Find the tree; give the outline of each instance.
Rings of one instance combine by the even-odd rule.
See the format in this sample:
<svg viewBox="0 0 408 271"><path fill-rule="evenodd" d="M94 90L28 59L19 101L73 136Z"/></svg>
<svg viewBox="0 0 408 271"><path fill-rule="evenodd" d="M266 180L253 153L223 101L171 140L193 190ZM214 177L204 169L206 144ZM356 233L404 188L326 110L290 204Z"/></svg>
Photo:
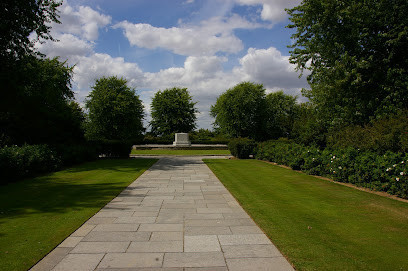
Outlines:
<svg viewBox="0 0 408 271"><path fill-rule="evenodd" d="M299 106L296 102L297 98L293 96L284 94L282 90L277 92L271 93L266 96L266 129L269 139L277 139L281 137L291 137L291 134L294 122L299 110Z"/></svg>
<svg viewBox="0 0 408 271"><path fill-rule="evenodd" d="M88 96L86 102L86 107L89 111L88 120L86 127L86 135L89 140L118 140L123 141L140 139L139 138L144 130L142 122L144 115L142 102L136 94L134 89L129 88L125 79L113 76L109 77L103 77L97 80L92 88L92 90Z"/></svg>
<svg viewBox="0 0 408 271"><path fill-rule="evenodd" d="M152 119L150 123L152 133L159 136L168 135L172 133L183 132L187 133L192 131L196 126L196 114L198 111L195 106L196 102L192 102L192 98L186 88L180 88L174 87L172 88L157 92L152 100L151 107L151 113Z"/></svg>
<svg viewBox="0 0 408 271"><path fill-rule="evenodd" d="M10 74L10 83L9 88L0 93L0 130L1 144L21 144L25 143L32 144L54 143L63 142L72 138L67 135L80 127L74 128L72 111L69 105L74 99L74 94L71 89L72 67L68 67L65 63L59 62L57 58L51 59L40 59L33 56L26 56L19 61L18 68L18 72Z"/></svg>
<svg viewBox="0 0 408 271"><path fill-rule="evenodd" d="M296 65L301 71L310 70L308 78L311 89L303 92L317 108L318 116L333 126L343 123L363 124L368 122L371 117L377 118L408 107L408 53L406 49L408 42L408 2L404 0L368 0L364 1L354 0L303 0L302 4L288 11L292 23L287 27L296 29L296 33L292 37L295 41L292 47L290 62Z"/></svg>
<svg viewBox="0 0 408 271"><path fill-rule="evenodd" d="M293 124L292 132L292 136L296 142L306 145L317 145L325 148L326 142L326 138L328 129L327 127L327 123L322 120L318 115L316 106L308 102L300 104L298 109L297 116Z"/></svg>
<svg viewBox="0 0 408 271"><path fill-rule="evenodd" d="M62 1L50 0L3 0L0 4L0 12L1 16L0 25L0 56L2 65L4 65L6 60L16 60L27 55L31 55L34 51L34 44L30 41L29 36L31 33L35 33L38 39L52 39L50 32L51 27L49 23L54 22L59 23L58 18L57 9L62 3Z"/></svg>
<svg viewBox="0 0 408 271"><path fill-rule="evenodd" d="M265 90L262 84L257 84L249 82L243 82L229 89L218 97L215 105L211 106L211 116L215 118L214 125L215 129L231 137L248 137L257 140L263 140L265 137L265 127L264 123L265 117Z"/></svg>

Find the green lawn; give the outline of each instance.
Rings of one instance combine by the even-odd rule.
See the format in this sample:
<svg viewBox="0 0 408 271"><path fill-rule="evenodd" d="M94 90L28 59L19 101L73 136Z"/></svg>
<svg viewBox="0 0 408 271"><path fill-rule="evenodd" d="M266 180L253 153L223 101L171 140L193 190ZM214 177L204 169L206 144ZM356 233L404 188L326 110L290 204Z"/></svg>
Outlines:
<svg viewBox="0 0 408 271"><path fill-rule="evenodd" d="M163 149L143 150L136 150L132 149L131 154L144 155L230 155L230 151L228 150L175 150Z"/></svg>
<svg viewBox="0 0 408 271"><path fill-rule="evenodd" d="M83 164L79 166L32 179L25 180L0 187L0 270L26 270L39 260L118 194L153 164L158 160L155 159L119 159L115 160L100 160Z"/></svg>
<svg viewBox="0 0 408 271"><path fill-rule="evenodd" d="M215 160L204 160L210 168L217 176L279 249L298 270L408 270L408 203L398 201L357 190L290 170L255 160Z"/></svg>

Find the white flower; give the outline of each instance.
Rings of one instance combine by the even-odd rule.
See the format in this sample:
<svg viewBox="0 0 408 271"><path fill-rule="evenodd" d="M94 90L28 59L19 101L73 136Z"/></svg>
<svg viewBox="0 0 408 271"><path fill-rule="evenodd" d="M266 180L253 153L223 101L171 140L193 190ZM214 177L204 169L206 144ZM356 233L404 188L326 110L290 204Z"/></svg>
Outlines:
<svg viewBox="0 0 408 271"><path fill-rule="evenodd" d="M394 164L393 167L396 167L398 165Z"/></svg>
<svg viewBox="0 0 408 271"><path fill-rule="evenodd" d="M333 156L333 159L335 159L335 156Z"/></svg>
<svg viewBox="0 0 408 271"><path fill-rule="evenodd" d="M403 174L404 176L404 172L400 172L401 177Z"/></svg>
<svg viewBox="0 0 408 271"><path fill-rule="evenodd" d="M333 173L336 173L336 171L333 171Z"/></svg>
<svg viewBox="0 0 408 271"><path fill-rule="evenodd" d="M342 167L340 166L337 168L342 169Z"/></svg>
<svg viewBox="0 0 408 271"><path fill-rule="evenodd" d="M397 178L395 178L398 183L399 180L398 176Z"/></svg>

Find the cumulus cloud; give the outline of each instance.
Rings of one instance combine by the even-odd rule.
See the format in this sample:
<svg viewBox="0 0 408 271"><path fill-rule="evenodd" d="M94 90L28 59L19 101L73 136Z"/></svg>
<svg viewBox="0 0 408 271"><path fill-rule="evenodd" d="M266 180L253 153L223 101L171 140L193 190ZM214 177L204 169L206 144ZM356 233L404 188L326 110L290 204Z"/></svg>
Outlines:
<svg viewBox="0 0 408 271"><path fill-rule="evenodd" d="M131 45L150 49L159 48L163 48L171 51L176 54L190 56L208 56L213 55L218 52L237 53L243 49L242 41L233 34L233 29L254 29L262 26L256 23L250 22L237 15L234 15L226 19L221 17L214 17L202 22L198 25L183 25L179 27L163 28L141 23L135 24L125 21L119 23L114 26L116 28L122 28Z"/></svg>
<svg viewBox="0 0 408 271"><path fill-rule="evenodd" d="M262 83L269 88L280 88L284 89L293 88L300 88L305 87L306 79L299 79L294 65L289 63L289 56L283 56L280 51L273 47L266 49L258 49L250 48L245 56L240 59L239 61L242 66L235 68L235 72L243 75L247 81L248 80Z"/></svg>
<svg viewBox="0 0 408 271"><path fill-rule="evenodd" d="M73 34L81 37L89 41L93 41L97 39L99 33L99 29L106 26L111 23L111 17L100 13L87 6L79 6L78 8L74 8L64 1L62 6L60 9L60 18L61 24L52 24L52 29L53 33L56 32Z"/></svg>
<svg viewBox="0 0 408 271"><path fill-rule="evenodd" d="M263 84L268 93L282 90L287 94L301 96L300 89L308 86L305 78L298 79L298 73L294 70L294 66L288 62L289 57L282 55L274 46L267 49L258 49L250 48L244 56L239 61L240 64L230 71L223 70L222 64L228 60L224 57L213 56L187 57L183 67L165 69L155 73L145 73L145 87L152 89L153 91L146 93L145 100L147 104L155 92L172 86L187 87L197 104L199 110L198 121L201 127L210 128L213 121L209 114L210 106L215 103L218 96L226 90L243 81L250 81Z"/></svg>
<svg viewBox="0 0 408 271"><path fill-rule="evenodd" d="M68 59L71 60L79 56L83 56L88 55L93 52L93 44L85 40L83 40L71 34L58 34L53 36L59 41L57 42L51 42L37 43L36 48L41 52L45 54L49 57L55 57L59 56L63 61Z"/></svg>
<svg viewBox="0 0 408 271"><path fill-rule="evenodd" d="M287 12L286 14L285 8L292 8L300 4L302 0L236 0L237 3L241 5L262 5L261 18L264 20L275 22L283 21L287 16Z"/></svg>
<svg viewBox="0 0 408 271"><path fill-rule="evenodd" d="M175 86L188 88L200 112L198 116L199 127L210 128L213 121L209 114L210 107L221 93L242 81L251 81L264 84L268 92L283 90L286 94L299 95L301 87L307 87L306 80L298 78L293 66L288 61L288 56L284 56L275 48L260 49L250 48L244 56L239 59L237 66L230 70L226 70L222 67L229 59L216 54L220 52L233 54L243 50L244 46L241 40L233 34L236 29L253 29L266 26L258 23L251 22L237 15L228 15L228 17L213 17L195 24L186 24L180 23L178 27L166 28L155 27L148 24L135 24L125 21L119 23L114 26L123 30L131 45L152 49L157 48L163 48L177 54L186 56L183 67L173 67L155 72L143 72L137 63L127 62L123 57L113 57L108 54L95 52L94 47L100 29L107 26L111 23L111 17L100 13L88 7L72 7L64 1L61 12L62 25L55 25L52 30L54 36L59 42L46 42L42 44L37 44L39 50L50 57L60 56L62 60L68 59L69 65L75 65L73 81L78 100L82 102L89 92L96 79L105 76L117 75L127 79L130 86L137 89L144 104L149 117L151 99L156 91ZM275 22L282 19L282 10L289 5L285 1L249 0L230 0L237 1L242 5L262 5L261 19ZM287 1L292 4L298 1Z"/></svg>
<svg viewBox="0 0 408 271"><path fill-rule="evenodd" d="M117 76L127 78L130 86L135 87L143 85L144 76L143 73L136 63L125 62L124 58L120 57L114 58L107 54L96 53L90 56L80 57L77 58L78 62L74 69L74 81L80 89L88 89L95 81L97 79L103 76Z"/></svg>

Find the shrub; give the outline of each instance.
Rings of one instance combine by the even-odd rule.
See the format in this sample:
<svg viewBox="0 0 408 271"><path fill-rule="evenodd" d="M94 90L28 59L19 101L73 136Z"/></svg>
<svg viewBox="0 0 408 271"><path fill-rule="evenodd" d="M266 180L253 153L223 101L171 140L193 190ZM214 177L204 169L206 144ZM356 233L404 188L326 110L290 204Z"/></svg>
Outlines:
<svg viewBox="0 0 408 271"><path fill-rule="evenodd" d="M232 155L240 159L248 159L251 154L254 154L254 152L256 145L255 141L247 138L236 138L238 139L233 139L229 141L228 145L228 149L229 149Z"/></svg>
<svg viewBox="0 0 408 271"><path fill-rule="evenodd" d="M21 147L17 146L4 147L0 149L0 183L2 184L35 175L40 173L51 172L61 167L62 163L56 152L46 145L25 145Z"/></svg>
<svg viewBox="0 0 408 271"><path fill-rule="evenodd" d="M58 145L54 147L60 158L64 166L68 166L80 163L97 159L99 154L98 149L95 143L87 142L79 144L70 144Z"/></svg>
<svg viewBox="0 0 408 271"><path fill-rule="evenodd" d="M256 157L258 159L270 161L289 166L294 169L300 169L305 162L303 156L301 155L304 149L305 148L301 145L293 142L293 141L285 139L281 139L277 140L273 140L265 142L259 144L257 148Z"/></svg>
<svg viewBox="0 0 408 271"><path fill-rule="evenodd" d="M258 145L255 158L274 162L292 167L294 169L301 169L307 173L315 175L326 176L340 182L345 182L352 183L358 186L366 187L374 190L383 191L396 195L403 198L408 198L408 153L394 152L389 151L384 154L380 155L376 152L371 150L361 150L352 147L333 149L327 148L323 150L312 146L307 147L288 140L274 140L260 143Z"/></svg>
<svg viewBox="0 0 408 271"><path fill-rule="evenodd" d="M404 152L408 151L408 112L402 112L401 114L388 116L388 117L372 121L370 124L363 126L353 125L345 127L336 131L331 131L328 135L327 142L330 147L338 149L339 148L343 148L352 147L364 150L369 150L376 151L383 154L387 151L399 152L404 151Z"/></svg>
<svg viewBox="0 0 408 271"><path fill-rule="evenodd" d="M91 142L96 145L99 155L106 157L127 158L129 157L133 143L129 141L108 140L105 140L101 141L97 141Z"/></svg>

